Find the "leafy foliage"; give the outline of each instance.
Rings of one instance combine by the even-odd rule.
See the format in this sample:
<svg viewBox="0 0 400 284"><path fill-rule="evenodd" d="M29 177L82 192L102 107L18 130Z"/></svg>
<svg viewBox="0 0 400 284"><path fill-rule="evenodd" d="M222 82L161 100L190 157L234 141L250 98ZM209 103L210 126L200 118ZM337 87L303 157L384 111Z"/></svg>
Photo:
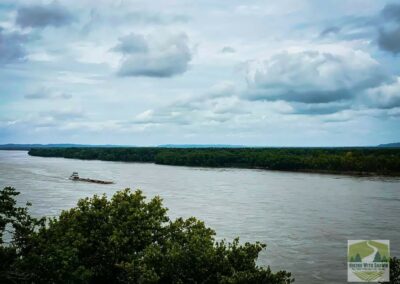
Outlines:
<svg viewBox="0 0 400 284"><path fill-rule="evenodd" d="M383 282L381 283L399 284L400 284L400 259L394 257L390 259L390 263L389 268L390 266L390 282Z"/></svg>
<svg viewBox="0 0 400 284"><path fill-rule="evenodd" d="M393 284L400 284L400 259L399 259L395 257L390 259L390 283Z"/></svg>
<svg viewBox="0 0 400 284"><path fill-rule="evenodd" d="M0 283L6 283L11 280L14 282L18 282L26 277L26 272L17 272L15 264L31 249L31 241L36 229L44 227L45 222L45 218L38 219L31 217L28 213L28 207L17 207L15 197L20 194L10 187L6 187L0 191Z"/></svg>
<svg viewBox="0 0 400 284"><path fill-rule="evenodd" d="M84 159L93 159L111 161L152 162L159 164L190 166L221 167L257 168L265 169L293 171L308 171L342 173L372 173L400 175L400 149L374 148L188 148L184 149L180 148L139 147L123 148L89 148L55 148L33 149L29 151L29 155L48 157L58 157Z"/></svg>
<svg viewBox="0 0 400 284"><path fill-rule="evenodd" d="M257 243L253 244L247 243L241 245L237 238L231 243L215 242L215 232L196 218L170 220L160 198L156 197L147 202L140 190L133 192L128 189L118 192L110 200L104 195L80 200L75 208L65 211L57 218L48 219L46 225L44 219L35 219L28 214L27 208L17 207L14 199L18 194L15 189L7 187L0 191L0 232L2 237L9 226L15 229L9 232L12 236L11 242L7 244L2 240L0 248L0 283L188 283L292 283L291 274L284 271L273 273L269 268L265 269L256 265L256 260L260 251L265 248L265 244Z"/></svg>

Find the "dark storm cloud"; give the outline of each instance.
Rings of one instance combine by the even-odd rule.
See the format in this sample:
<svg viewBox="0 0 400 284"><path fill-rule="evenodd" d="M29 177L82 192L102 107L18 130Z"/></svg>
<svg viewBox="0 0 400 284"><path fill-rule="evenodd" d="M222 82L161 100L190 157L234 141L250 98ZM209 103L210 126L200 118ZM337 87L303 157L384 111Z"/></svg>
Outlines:
<svg viewBox="0 0 400 284"><path fill-rule="evenodd" d="M400 52L400 24L398 27L392 30L384 31L386 30L381 30L379 31L378 42L380 48L384 50L388 51L394 54L396 54Z"/></svg>
<svg viewBox="0 0 400 284"><path fill-rule="evenodd" d="M48 26L60 27L71 23L74 19L73 15L65 8L57 3L58 2L54 2L46 5L37 5L21 7L17 11L16 23L20 26L23 27L42 28Z"/></svg>
<svg viewBox="0 0 400 284"><path fill-rule="evenodd" d="M400 52L400 4L387 4L381 13L383 24L379 29L378 36L378 40L377 40L379 47L383 50L396 54Z"/></svg>
<svg viewBox="0 0 400 284"><path fill-rule="evenodd" d="M400 4L387 4L382 11L382 15L385 19L392 20L399 22L400 22Z"/></svg>
<svg viewBox="0 0 400 284"><path fill-rule="evenodd" d="M27 40L28 40L26 36L15 32L7 33L4 29L0 27L0 65L16 62L24 60L26 53L24 46Z"/></svg>
<svg viewBox="0 0 400 284"><path fill-rule="evenodd" d="M132 35L121 38L119 43L112 50L122 53L124 57L118 73L119 76L134 76L157 77L171 77L186 72L188 68L188 65L192 57L191 51L187 44L187 36L182 34L168 38L161 43L155 43L150 40L146 40L143 36L130 34Z"/></svg>

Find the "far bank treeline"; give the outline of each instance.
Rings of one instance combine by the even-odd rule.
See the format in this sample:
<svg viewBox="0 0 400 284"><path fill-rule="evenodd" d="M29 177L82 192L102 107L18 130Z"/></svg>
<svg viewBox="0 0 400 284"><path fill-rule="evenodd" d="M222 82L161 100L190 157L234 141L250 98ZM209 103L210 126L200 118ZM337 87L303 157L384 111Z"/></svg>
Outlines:
<svg viewBox="0 0 400 284"><path fill-rule="evenodd" d="M170 148L148 147L116 148L51 148L31 149L28 155L47 157L57 157L92 160L135 162L150 162L158 164L188 166L254 168L289 171L307 171L358 174L377 174L400 175L400 149L360 148L189 148Z"/></svg>

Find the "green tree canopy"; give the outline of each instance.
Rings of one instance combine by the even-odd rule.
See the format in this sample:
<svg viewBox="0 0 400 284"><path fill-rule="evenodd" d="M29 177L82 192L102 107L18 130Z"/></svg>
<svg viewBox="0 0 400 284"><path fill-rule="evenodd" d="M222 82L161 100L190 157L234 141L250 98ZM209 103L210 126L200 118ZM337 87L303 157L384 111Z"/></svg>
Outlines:
<svg viewBox="0 0 400 284"><path fill-rule="evenodd" d="M29 283L288 283L292 282L291 274L284 271L272 273L269 267L265 269L256 265L257 256L266 245L259 243L250 243L240 244L237 238L231 243L223 241L215 242L215 232L196 218L170 220L160 198L156 197L148 201L140 190L133 192L129 188L116 193L110 200L104 195L80 200L76 207L62 212L59 217L46 220L31 218L26 208L17 207L14 198L19 194L12 188L6 188L0 191L0 231L2 238L0 249L0 283L24 282ZM3 242L4 233L10 225L14 229L9 232L12 236L10 243Z"/></svg>

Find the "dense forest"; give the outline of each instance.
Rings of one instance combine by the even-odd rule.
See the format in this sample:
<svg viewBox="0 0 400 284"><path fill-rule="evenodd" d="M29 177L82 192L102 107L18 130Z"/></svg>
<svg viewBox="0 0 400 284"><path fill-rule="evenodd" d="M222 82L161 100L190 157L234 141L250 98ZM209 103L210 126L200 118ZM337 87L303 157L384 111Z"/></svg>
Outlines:
<svg viewBox="0 0 400 284"><path fill-rule="evenodd" d="M31 149L28 155L47 157L57 157L81 159L113 161L138 162L151 162L156 164L190 166L252 168L287 171L302 171L353 174L367 174L400 175L400 149L378 148L171 148L149 147L109 148L94 147L92 148L51 148Z"/></svg>

